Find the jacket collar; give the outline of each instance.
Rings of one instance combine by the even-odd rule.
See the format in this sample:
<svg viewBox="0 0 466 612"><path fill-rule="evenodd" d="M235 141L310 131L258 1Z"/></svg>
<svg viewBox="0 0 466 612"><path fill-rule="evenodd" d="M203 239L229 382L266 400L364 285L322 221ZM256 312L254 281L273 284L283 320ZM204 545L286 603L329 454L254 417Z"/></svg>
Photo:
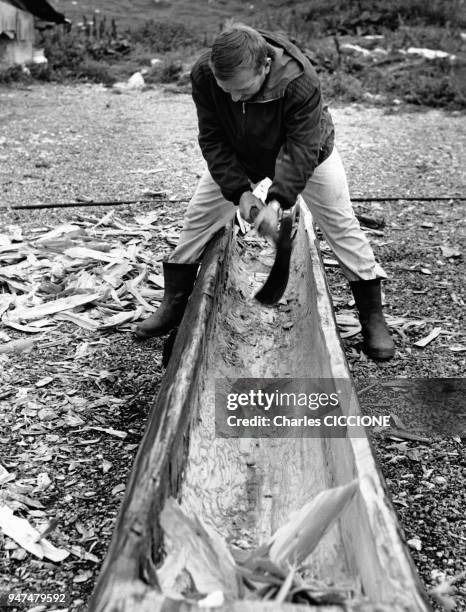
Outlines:
<svg viewBox="0 0 466 612"><path fill-rule="evenodd" d="M273 35L267 32L260 31L261 35L266 39L268 50L268 55L272 60L270 70L260 91L252 98L247 102L265 102L277 99L283 97L288 84L299 76L304 72L306 59L302 52L285 38L279 35Z"/></svg>

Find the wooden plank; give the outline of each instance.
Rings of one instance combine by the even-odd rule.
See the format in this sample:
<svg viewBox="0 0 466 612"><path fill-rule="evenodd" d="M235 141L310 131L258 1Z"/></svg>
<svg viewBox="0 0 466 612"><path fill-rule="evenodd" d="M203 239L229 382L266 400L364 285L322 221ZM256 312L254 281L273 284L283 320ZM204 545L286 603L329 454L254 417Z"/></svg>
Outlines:
<svg viewBox="0 0 466 612"><path fill-rule="evenodd" d="M16 34L17 27L18 13L19 13L18 9L14 7L9 4L0 1L0 33L7 32Z"/></svg>
<svg viewBox="0 0 466 612"><path fill-rule="evenodd" d="M349 579L369 601L348 606L356 612L394 611L426 612L430 608L403 540L403 536L365 433L346 438L238 439L216 439L213 430L213 378L218 377L295 377L328 378L337 385L342 380L349 384L351 401L344 405L347 414L361 414L337 329L310 214L301 200L299 229L295 248L289 298L293 306L293 322L285 336L277 313L251 303L251 273L234 243L230 246L231 232L218 237L209 248L174 347L174 351L137 456L117 522L111 545L89 607L92 612L143 610L184 612L198 608L162 597L155 572L163 544L158 518L167 495L176 497L223 532L232 534L228 522L248 524L250 537L261 542L294 510L322 489L360 479L360 494L312 555L313 569L330 580ZM314 609L308 606L240 601L223 605L218 611L279 610L283 612ZM260 334L259 347L248 341L248 334ZM335 610L332 606L318 608L328 612ZM241 331L242 321L247 321L245 332ZM263 326L270 318L271 326Z"/></svg>

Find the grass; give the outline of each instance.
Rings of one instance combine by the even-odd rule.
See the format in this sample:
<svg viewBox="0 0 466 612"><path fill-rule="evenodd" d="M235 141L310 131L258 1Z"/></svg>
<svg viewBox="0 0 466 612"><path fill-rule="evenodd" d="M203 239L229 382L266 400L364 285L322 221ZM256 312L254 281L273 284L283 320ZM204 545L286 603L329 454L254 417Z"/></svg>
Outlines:
<svg viewBox="0 0 466 612"><path fill-rule="evenodd" d="M465 0L433 0L427 3L422 0L358 0L349 4L339 0L313 0L309 2L269 1L260 0L254 4L241 3L235 0L209 0L194 2L179 0L152 2L141 0L129 3L125 0L105 0L99 4L100 11L93 10L91 19L78 12L93 8L83 3L78 6L67 0L57 0L57 8L75 21L69 31L59 27L42 32L38 41L49 61L48 66L30 67L30 75L16 67L0 74L0 82L34 79L50 81L85 80L110 85L143 68L146 83L186 81L186 73L199 50L208 46L223 22L232 15L255 26L273 30L279 29L298 45L309 50L328 97L349 101L362 100L365 94L377 95L389 102L394 98L413 104L454 109L464 108L466 95L464 87L465 44L460 34L466 23ZM401 56L401 51L410 47L424 47L443 50L457 55L459 59L453 64L447 60L431 61ZM388 52L383 62L344 52L343 42L350 42L367 47L380 45ZM384 38L374 44L363 37L376 34ZM162 60L156 67L151 66L151 59L156 57Z"/></svg>
<svg viewBox="0 0 466 612"><path fill-rule="evenodd" d="M169 21L182 23L187 26L194 27L201 32L206 32L211 35L217 32L221 23L233 16L237 19L249 21L266 10L273 10L287 8L293 5L300 6L305 6L309 3L304 1L293 2L288 0L250 0L246 2L238 0L101 0L97 3L89 0L80 0L78 4L73 4L74 0L55 0L55 7L65 13L68 18L77 23L81 20L83 15L92 15L96 8L96 3L101 14L114 18L122 29L133 29L137 28L146 21L164 22Z"/></svg>
<svg viewBox="0 0 466 612"><path fill-rule="evenodd" d="M304 15L308 23L322 24L325 31L330 27L339 28L341 33L349 31L356 33L356 28L398 27L402 22L411 25L427 24L443 27L457 23L458 27L465 27L466 19L465 13L466 8L463 0L378 0L355 0L348 2L341 0L254 0L247 2L236 0L99 0L98 6L101 13L117 20L122 28L133 28L148 20L163 21L178 21L188 25L195 24L201 31L216 32L221 22L233 16L237 19L250 21L260 19L266 13L278 16L278 24L289 14ZM89 0L81 0L78 4L72 0L55 0L56 8L64 12L68 18L76 22L80 21L83 14L93 14L96 3Z"/></svg>

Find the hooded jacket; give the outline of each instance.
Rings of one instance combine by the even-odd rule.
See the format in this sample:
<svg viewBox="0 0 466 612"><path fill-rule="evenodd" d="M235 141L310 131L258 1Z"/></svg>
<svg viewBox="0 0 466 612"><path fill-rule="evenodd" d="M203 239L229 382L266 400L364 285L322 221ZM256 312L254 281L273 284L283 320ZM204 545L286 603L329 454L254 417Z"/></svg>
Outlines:
<svg viewBox="0 0 466 612"><path fill-rule="evenodd" d="M277 199L283 208L291 208L317 166L329 156L333 148L334 130L330 113L322 105L319 81L316 72L303 52L281 35L260 31L268 45L268 56L272 59L271 68L259 92L245 102L233 102L232 98L218 86L209 64L210 51L206 52L197 60L191 72L192 94L198 114L200 148L213 178L219 186L225 199L237 205L243 192L250 190L250 182L255 183L269 176L273 181L268 193L267 200Z"/></svg>

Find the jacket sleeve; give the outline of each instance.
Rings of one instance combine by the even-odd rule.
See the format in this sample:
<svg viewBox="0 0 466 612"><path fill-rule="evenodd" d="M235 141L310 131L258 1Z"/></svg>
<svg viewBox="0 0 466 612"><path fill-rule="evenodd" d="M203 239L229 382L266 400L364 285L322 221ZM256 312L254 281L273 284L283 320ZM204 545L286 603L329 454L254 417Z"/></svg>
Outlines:
<svg viewBox="0 0 466 612"><path fill-rule="evenodd" d="M321 126L322 104L319 86L307 75L302 75L289 84L285 93L284 120L285 141L278 154L275 167L275 175L267 196L267 201L276 200L281 204L282 208L287 209L293 206L297 197L302 191L318 164L321 135Z"/></svg>
<svg viewBox="0 0 466 612"><path fill-rule="evenodd" d="M210 93L210 85L206 76L202 74L202 68L195 66L191 74L192 95L197 110L199 130L199 144L209 170L214 180L218 184L225 199L237 205L243 192L251 190L249 180L226 136Z"/></svg>

